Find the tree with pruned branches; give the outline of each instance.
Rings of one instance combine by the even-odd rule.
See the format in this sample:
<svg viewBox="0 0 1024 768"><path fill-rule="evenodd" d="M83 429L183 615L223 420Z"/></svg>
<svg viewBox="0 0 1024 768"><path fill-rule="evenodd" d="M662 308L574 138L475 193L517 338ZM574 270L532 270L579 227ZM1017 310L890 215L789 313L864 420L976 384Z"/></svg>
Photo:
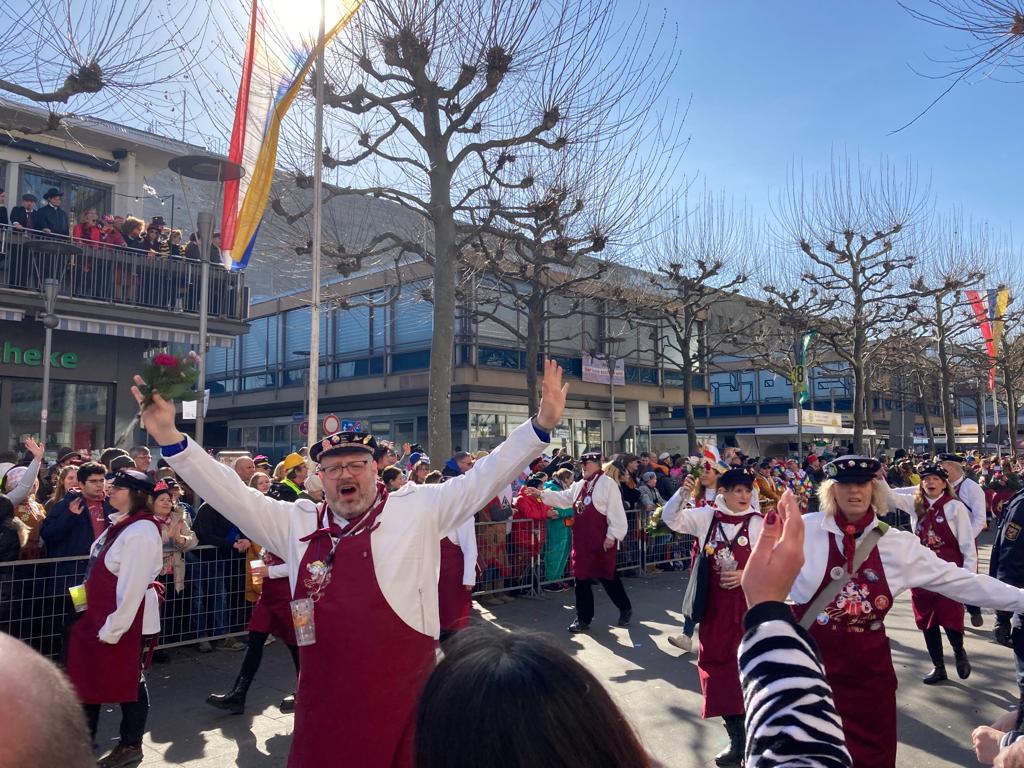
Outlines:
<svg viewBox="0 0 1024 768"><path fill-rule="evenodd" d="M585 0L408 0L398 3L367 3L327 53L324 96L328 107L327 146L319 149L329 176L325 196L368 195L388 200L425 219L431 232L427 243L412 241L400 232L382 231L369 247L375 254L392 247L419 254L432 268L433 333L427 410L430 451L444 456L450 452L450 393L460 254L479 240L481 228L495 223L493 215L472 221L471 213L486 210L487 201L510 189L533 187L534 179L514 163L517 152L561 152L571 145L580 126L598 120L606 131L617 132L643 121L648 111L645 106L658 98L675 63L676 53L662 51L659 33L650 34L642 16L625 30L616 24L614 3ZM298 184L309 186L308 171L297 167Z"/></svg>

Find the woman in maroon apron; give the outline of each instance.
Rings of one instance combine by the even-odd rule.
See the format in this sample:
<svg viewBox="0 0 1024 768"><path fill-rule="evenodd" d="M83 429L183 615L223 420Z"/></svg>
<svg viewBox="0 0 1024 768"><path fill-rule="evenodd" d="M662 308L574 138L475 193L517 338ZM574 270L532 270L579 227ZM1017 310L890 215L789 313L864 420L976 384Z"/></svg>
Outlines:
<svg viewBox="0 0 1024 768"><path fill-rule="evenodd" d="M687 507L680 506L663 514L663 522L675 531L695 536L711 561L705 611L700 623L697 664L704 701L702 718L722 717L729 737L729 745L714 757L717 766L740 766L745 748L744 709L737 657L738 649L744 633L743 618L747 607L740 580L749 555L762 529L763 518L750 509L755 473L746 467L725 471L718 480L719 496L714 506L704 504L696 505L691 499ZM680 493L686 496L693 491L694 481L688 476Z"/></svg>
<svg viewBox="0 0 1024 768"><path fill-rule="evenodd" d="M84 585L86 606L71 630L67 655L67 672L84 707L91 733L95 740L101 704L120 703L122 714L119 745L97 764L102 768L116 768L137 763L142 759L142 741L149 709L149 700L143 669L149 662L143 655L143 638L154 640L159 630L159 608L154 583L163 566L161 537L158 522L151 513L152 483L142 472L120 469L112 478L109 502L117 511L110 526L94 543Z"/></svg>
<svg viewBox="0 0 1024 768"><path fill-rule="evenodd" d="M471 598L476 579L467 573L467 563L473 564L471 573L475 574L477 555L475 544L475 520L470 519L449 536L445 536L441 539L440 548L441 559L438 586L440 633L440 642L445 642L452 634L468 627L471 610Z"/></svg>
<svg viewBox="0 0 1024 768"><path fill-rule="evenodd" d="M951 562L972 572L976 571L976 551L969 516L965 506L955 498L955 493L949 483L947 472L937 464L925 464L918 471L921 481L914 499L912 515L913 529L923 545L932 550L940 559ZM964 645L964 607L962 603L925 589L912 589L911 593L914 616L918 628L923 632L933 669L923 680L924 684L932 685L948 679L945 668L941 631L944 630L952 647L958 676L963 680L970 676L971 666Z"/></svg>
<svg viewBox="0 0 1024 768"><path fill-rule="evenodd" d="M263 565L252 570L262 578L262 588L249 622L247 648L240 671L230 692L226 694L210 694L205 701L212 706L236 714L243 714L248 690L261 664L265 644L269 636L273 635L282 641L289 650L298 676L299 668L299 656L290 609L291 594L285 560L264 549L262 559ZM294 711L295 696L287 696L279 706L282 712Z"/></svg>
<svg viewBox="0 0 1024 768"><path fill-rule="evenodd" d="M875 459L861 456L843 456L824 466L826 479L819 488L821 512L805 515L804 564L791 590L795 615L815 638L843 725L846 742L856 768L894 768L896 760L896 678L884 621L894 597L908 589L923 588L988 607L1017 611L1024 607L1024 592L988 577L975 574L941 559L912 533L891 529L876 518L875 509L887 509L898 496L888 493L883 480L876 481L882 464ZM816 598L837 581L838 592L823 604ZM853 568L860 544L867 557L859 567Z"/></svg>

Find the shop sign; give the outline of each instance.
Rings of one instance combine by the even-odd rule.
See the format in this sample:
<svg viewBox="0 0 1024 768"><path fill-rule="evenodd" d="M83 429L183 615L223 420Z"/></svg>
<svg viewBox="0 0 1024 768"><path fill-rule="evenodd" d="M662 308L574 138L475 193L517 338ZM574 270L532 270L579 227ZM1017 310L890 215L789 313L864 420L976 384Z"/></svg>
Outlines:
<svg viewBox="0 0 1024 768"><path fill-rule="evenodd" d="M21 348L14 345L9 341L5 341L0 356L0 362L6 365L37 367L43 365L43 351L37 348ZM66 369L77 369L80 357L74 352L53 352L50 356L50 363L52 367Z"/></svg>

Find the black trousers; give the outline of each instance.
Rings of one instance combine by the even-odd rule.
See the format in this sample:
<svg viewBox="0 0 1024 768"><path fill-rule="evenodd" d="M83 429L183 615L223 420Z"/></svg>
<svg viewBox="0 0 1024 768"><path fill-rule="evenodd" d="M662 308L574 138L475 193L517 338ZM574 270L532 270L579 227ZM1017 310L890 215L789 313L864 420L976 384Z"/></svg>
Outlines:
<svg viewBox="0 0 1024 768"><path fill-rule="evenodd" d="M587 580L577 579L575 589L577 617L581 623L588 624L592 621L594 614L593 580ZM631 610L631 603L620 578L617 574L613 580L599 579L605 591L613 603L621 611Z"/></svg>
<svg viewBox="0 0 1024 768"><path fill-rule="evenodd" d="M270 633L250 631L247 648L240 671L240 677L252 680L261 665L265 643ZM284 643L289 651L298 677L299 670L299 655L297 646Z"/></svg>
<svg viewBox="0 0 1024 768"><path fill-rule="evenodd" d="M120 704L122 716L120 727L120 740L122 744L129 746L141 746L150 707L146 682L143 677L139 682L138 699L134 702L125 702ZM101 707L99 704L83 704L91 737L95 741Z"/></svg>
<svg viewBox="0 0 1024 768"><path fill-rule="evenodd" d="M944 665L943 645L940 631L944 630L955 654L964 652L964 634L952 629L935 626L923 631L927 649L931 660L936 668Z"/></svg>

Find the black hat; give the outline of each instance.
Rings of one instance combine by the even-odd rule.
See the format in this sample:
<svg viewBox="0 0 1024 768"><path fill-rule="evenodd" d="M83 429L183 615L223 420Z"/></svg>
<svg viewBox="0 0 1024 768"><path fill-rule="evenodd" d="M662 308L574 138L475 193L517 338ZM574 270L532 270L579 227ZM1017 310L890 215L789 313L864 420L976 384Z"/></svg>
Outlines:
<svg viewBox="0 0 1024 768"><path fill-rule="evenodd" d="M135 469L138 467L133 459L127 455L119 455L110 460L110 469L111 473L115 473L120 470L127 469Z"/></svg>
<svg viewBox="0 0 1024 768"><path fill-rule="evenodd" d="M877 459L865 456L845 455L835 459L824 466L824 472L827 477L839 483L864 483L874 479L882 465Z"/></svg>
<svg viewBox="0 0 1024 768"><path fill-rule="evenodd" d="M26 192L21 196L21 200L26 201L37 202L38 200L36 196L30 192Z"/></svg>
<svg viewBox="0 0 1024 768"><path fill-rule="evenodd" d="M936 462L939 463L946 461L956 462L961 464L965 461L964 457L954 453L941 453L936 456Z"/></svg>
<svg viewBox="0 0 1024 768"><path fill-rule="evenodd" d="M600 463L603 457L601 451L588 451L581 454L580 458L580 462L595 462Z"/></svg>
<svg viewBox="0 0 1024 768"><path fill-rule="evenodd" d="M312 446L309 451L309 458L314 462L319 463L323 457L346 452L364 452L374 456L378 447L375 439L371 434L355 431L343 431L328 436Z"/></svg>
<svg viewBox="0 0 1024 768"><path fill-rule="evenodd" d="M71 447L61 447L57 453L57 463L62 465L65 461L69 461L72 464L80 464L84 462L84 460L80 453Z"/></svg>
<svg viewBox="0 0 1024 768"><path fill-rule="evenodd" d="M923 463L918 470L918 474L922 479L927 476L937 476L944 480L948 480L948 472L938 464L934 463Z"/></svg>
<svg viewBox="0 0 1024 768"><path fill-rule="evenodd" d="M124 488L141 492L152 495L154 492L154 483L143 473L137 470L126 469L122 469L111 473L106 476L108 480L111 480L111 487L118 488Z"/></svg>
<svg viewBox="0 0 1024 768"><path fill-rule="evenodd" d="M745 485L752 488L755 480L755 474L749 467L734 467L722 473L718 480L719 487L730 488L737 485Z"/></svg>
<svg viewBox="0 0 1024 768"><path fill-rule="evenodd" d="M62 191L55 187L51 187L43 196L44 200L48 200L54 197L63 197Z"/></svg>

